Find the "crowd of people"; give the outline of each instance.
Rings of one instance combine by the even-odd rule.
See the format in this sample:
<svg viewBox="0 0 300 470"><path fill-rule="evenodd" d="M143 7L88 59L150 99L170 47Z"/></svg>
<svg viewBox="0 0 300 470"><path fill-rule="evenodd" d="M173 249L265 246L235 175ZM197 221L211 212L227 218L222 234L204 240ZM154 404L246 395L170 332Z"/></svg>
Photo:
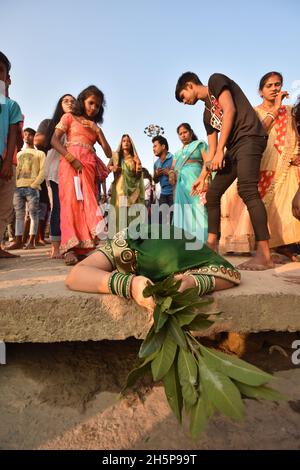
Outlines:
<svg viewBox="0 0 300 470"><path fill-rule="evenodd" d="M67 93L59 99L52 117L43 120L36 131L29 127L23 129L24 117L18 104L9 98L10 72L11 64L4 54L0 52L0 78L4 91L1 103L0 126L0 236L2 243L0 258L17 257L12 251L20 248L33 249L36 245L45 243L45 228L50 208L50 225L51 259L64 259L67 265L78 265L68 276L67 285L71 288L96 292L112 292L128 298L132 296L143 305L146 300L141 298L141 289L149 277L152 281L172 272L182 278L182 289L195 285L199 288L199 294L236 285L240 278L238 271L217 254L220 247L226 252L255 254L240 265L240 269L259 270L269 269L285 259L296 261L299 255L300 229L300 178L299 105L293 108L283 103L288 93L282 90L283 76L273 70L262 77L259 86L262 103L254 109L240 87L231 78L218 73L211 76L205 86L193 72L184 73L177 82L175 96L179 102L194 106L200 99L204 104L203 120L208 140L198 138L188 122L179 124L176 131L182 146L172 155L166 138L161 135L154 136L152 140L155 162L152 175L144 168L130 134L123 134L117 150L113 152L101 128L104 113L105 99L103 92L94 85L86 88L76 97ZM147 237L134 237L125 229L138 220L141 226L147 223ZM202 244L196 253L190 252L182 242L188 233ZM156 239L149 242L149 226L159 225ZM108 161L103 162L96 153L95 143L100 145ZM164 240L161 225L172 225L168 240ZM105 182L110 172L114 177L108 193ZM156 201L155 184L159 185L160 193ZM6 245L4 235L7 229L10 237Z"/></svg>

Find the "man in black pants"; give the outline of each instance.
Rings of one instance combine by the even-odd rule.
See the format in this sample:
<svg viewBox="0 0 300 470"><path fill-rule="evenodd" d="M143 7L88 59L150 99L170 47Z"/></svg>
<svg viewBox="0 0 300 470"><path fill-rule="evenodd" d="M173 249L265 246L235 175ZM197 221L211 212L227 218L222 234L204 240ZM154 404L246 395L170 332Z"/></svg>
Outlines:
<svg viewBox="0 0 300 470"><path fill-rule="evenodd" d="M191 194L198 194L205 190L205 181L211 171L218 171L206 194L208 213L208 245L216 250L217 248L220 229L220 203L221 197L234 180L238 177L238 193L247 206L255 234L257 245L257 249L255 257L239 266L241 269L258 270L273 268L268 242L269 238L266 209L259 195L258 186L260 162L267 143L267 135L257 115L243 92L235 82L223 74L216 73L209 78L208 85L204 86L197 75L191 72L186 72L180 77L177 83L175 95L177 100L185 104L194 105L199 100L203 101L205 105L203 117L205 127L207 132L209 149L206 162L200 175L193 185Z"/></svg>

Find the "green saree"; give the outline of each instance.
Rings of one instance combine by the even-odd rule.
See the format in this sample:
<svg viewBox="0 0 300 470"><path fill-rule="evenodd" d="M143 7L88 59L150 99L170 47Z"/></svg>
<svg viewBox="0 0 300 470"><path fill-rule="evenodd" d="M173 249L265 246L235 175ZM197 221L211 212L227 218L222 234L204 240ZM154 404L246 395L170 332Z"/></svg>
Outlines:
<svg viewBox="0 0 300 470"><path fill-rule="evenodd" d="M120 163L120 144L117 151L113 154L112 161L115 168L120 168L120 174L117 176L112 184L112 189L110 205L109 220L108 224L109 228L109 233L113 235L129 225L131 221L135 219L136 215L132 216L128 216L128 209L135 204L139 204L144 205L144 183L142 173L136 170L140 162L133 143L131 139L133 154L129 159L122 159Z"/></svg>
<svg viewBox="0 0 300 470"><path fill-rule="evenodd" d="M153 226L144 225L141 230L139 238L134 239L129 236L127 229L115 235L112 240L109 240L104 247L101 247L97 250L101 252L110 260L114 271L116 269L123 273L132 273L145 276L155 282L162 280L171 274L194 271L200 274L204 274L228 280L235 284L240 284L240 272L221 256L216 253L203 243L199 249L187 250L187 244L194 243L196 238L192 237L181 229L170 226L170 236L164 240L162 236L163 226ZM152 236L154 232L156 239Z"/></svg>

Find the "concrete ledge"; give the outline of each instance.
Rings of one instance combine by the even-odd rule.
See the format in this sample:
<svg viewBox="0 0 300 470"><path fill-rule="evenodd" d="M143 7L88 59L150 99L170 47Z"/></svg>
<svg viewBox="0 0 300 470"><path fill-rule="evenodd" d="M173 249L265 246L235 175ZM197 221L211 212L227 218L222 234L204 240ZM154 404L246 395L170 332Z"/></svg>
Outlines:
<svg viewBox="0 0 300 470"><path fill-rule="evenodd" d="M63 281L69 268L65 267L62 261L46 259L45 249L38 249L27 253L18 259L8 260L0 259L0 340L7 342L47 342L101 340L118 340L130 337L144 338L151 324L151 315L131 301L127 301L113 296L80 293L68 291L64 286ZM277 331L300 331L300 287L299 283L300 273L300 263L291 263L278 269L261 272L243 272L241 286L214 295L215 301L212 309L222 310L222 316L213 327L206 331L204 335L224 331L233 331L241 333L247 333L272 330ZM233 263L238 263L240 259L230 258Z"/></svg>

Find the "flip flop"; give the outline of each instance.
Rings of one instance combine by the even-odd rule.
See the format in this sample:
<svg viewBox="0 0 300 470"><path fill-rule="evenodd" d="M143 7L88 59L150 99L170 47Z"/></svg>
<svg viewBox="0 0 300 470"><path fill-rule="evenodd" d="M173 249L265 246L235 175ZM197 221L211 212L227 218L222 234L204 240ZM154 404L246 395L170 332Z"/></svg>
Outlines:
<svg viewBox="0 0 300 470"><path fill-rule="evenodd" d="M64 254L65 265L66 264L68 266L72 266L77 264L78 263L78 259L74 251L70 251Z"/></svg>

